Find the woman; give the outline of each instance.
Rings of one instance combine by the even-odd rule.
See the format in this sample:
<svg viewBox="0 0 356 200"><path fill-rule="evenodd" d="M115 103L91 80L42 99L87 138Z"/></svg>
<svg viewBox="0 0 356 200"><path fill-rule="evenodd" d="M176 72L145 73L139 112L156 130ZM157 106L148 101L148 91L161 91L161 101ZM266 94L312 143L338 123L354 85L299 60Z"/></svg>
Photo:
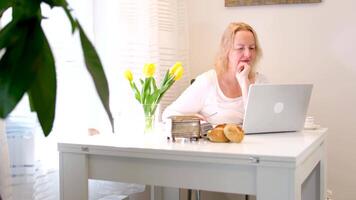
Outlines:
<svg viewBox="0 0 356 200"><path fill-rule="evenodd" d="M216 125L216 124L229 123L241 124L243 120L244 112L247 100L249 86L252 84L266 82L265 77L256 72L256 64L262 54L256 33L251 26L245 23L231 23L225 31L222 37L218 54L216 58L215 69L210 70L198 76L192 85L186 89L178 99L165 109L163 115L163 119L173 115L194 115L198 116L202 119Z"/></svg>

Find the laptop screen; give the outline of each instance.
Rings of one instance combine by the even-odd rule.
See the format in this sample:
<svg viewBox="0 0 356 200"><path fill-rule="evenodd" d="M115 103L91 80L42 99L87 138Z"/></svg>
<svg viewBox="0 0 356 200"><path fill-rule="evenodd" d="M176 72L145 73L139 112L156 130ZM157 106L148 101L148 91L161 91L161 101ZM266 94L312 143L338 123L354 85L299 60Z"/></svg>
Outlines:
<svg viewBox="0 0 356 200"><path fill-rule="evenodd" d="M246 107L243 125L243 128L246 134L258 133L279 132L300 131L303 127L304 123L310 99L313 86L312 84L252 84L249 89L248 101Z"/></svg>

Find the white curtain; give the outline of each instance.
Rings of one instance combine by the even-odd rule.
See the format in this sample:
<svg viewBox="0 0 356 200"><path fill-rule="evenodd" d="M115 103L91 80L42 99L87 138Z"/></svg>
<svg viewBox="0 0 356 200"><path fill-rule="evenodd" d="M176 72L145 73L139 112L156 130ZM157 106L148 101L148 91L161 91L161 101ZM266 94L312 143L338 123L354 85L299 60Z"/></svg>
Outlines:
<svg viewBox="0 0 356 200"><path fill-rule="evenodd" d="M111 100L111 106L117 118L118 127L128 124L119 119L128 119L127 113L132 112L137 103L127 81L123 77L123 72L129 68L133 71L135 80L142 76L142 70L144 63L155 63L157 68L156 75L157 82L160 82L167 70L177 61L181 61L185 68L185 73L182 79L176 82L170 90L165 95L161 102L160 112L178 96L189 84L188 36L187 21L186 0L139 0L135 1L129 0L96 0L94 3L94 31L96 44L104 63L110 84ZM90 120L96 123L98 118L97 117Z"/></svg>
<svg viewBox="0 0 356 200"><path fill-rule="evenodd" d="M181 61L185 68L185 73L182 79L176 82L170 90L165 95L161 102L159 115L189 84L188 76L189 78L188 41L186 0L139 0L135 1L129 0L94 0L94 38L97 49L102 59L110 86L111 106L116 122L116 134L124 134L119 130L127 130L127 127L134 122L137 127L138 114L141 109L135 99L128 83L123 76L124 71L128 68L132 70L136 81L142 77L142 70L145 63L155 63L157 68L156 71L156 79L158 84L168 69L177 61ZM126 193L131 190L142 191L144 186L136 185L130 185L119 183L104 181L96 181L98 191L106 191L106 194L115 193L115 191L120 191ZM100 107L92 108L89 121L91 125L101 130L105 130L104 126L105 114ZM91 98L92 105L100 105L97 98Z"/></svg>
<svg viewBox="0 0 356 200"><path fill-rule="evenodd" d="M89 37L94 43L102 60L109 83L111 107L117 126L122 126L125 113L137 105L127 82L123 77L123 72L128 68L132 69L135 77L141 77L144 63L155 63L157 67L156 78L158 83L168 68L177 61L181 61L185 68L185 73L182 79L176 82L161 101L161 111L182 92L189 83L188 36L187 25L186 0L85 0L80 1L70 0L68 1ZM56 117L53 131L49 138L44 138L39 129L37 121L35 121L31 131L19 136L14 133L7 136L12 141L13 155L22 156L20 160L32 161L25 164L15 164L13 165L26 167L24 173L12 174L15 181L19 181L14 186L17 195L15 199L25 200L30 199L53 200L58 199L58 154L56 146L56 141L58 136L86 133L88 128L96 128L102 133L110 131L110 125L99 100L90 77L84 66L78 35L72 36L69 23L61 9L52 9L45 7L43 13L49 19L43 20L42 25L49 40L56 59L58 88L57 93ZM97 192L91 194L92 199L97 199L114 194L118 196L143 191L143 186L118 183L90 181L90 187ZM6 136L0 129L0 189L3 200L10 190L4 190L10 181L4 182L3 175L9 174L6 162L7 154L5 146ZM13 115L12 120L23 120L23 113ZM31 120L33 116L26 112L27 120ZM14 151L21 146L23 152ZM20 106L20 110L27 110ZM23 105L28 105L27 101Z"/></svg>

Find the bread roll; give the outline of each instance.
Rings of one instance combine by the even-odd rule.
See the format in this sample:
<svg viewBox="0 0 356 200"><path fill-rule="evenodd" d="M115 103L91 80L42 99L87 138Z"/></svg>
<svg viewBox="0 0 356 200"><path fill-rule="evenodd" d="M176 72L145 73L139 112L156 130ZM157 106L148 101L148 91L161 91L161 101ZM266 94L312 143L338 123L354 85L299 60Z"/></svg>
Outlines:
<svg viewBox="0 0 356 200"><path fill-rule="evenodd" d="M220 127L219 127L208 131L207 135L209 140L213 142L226 142L230 141L225 137L224 131L224 128Z"/></svg>
<svg viewBox="0 0 356 200"><path fill-rule="evenodd" d="M228 124L224 127L223 131L226 138L232 142L239 143L243 140L244 136L244 132L240 126L232 124Z"/></svg>
<svg viewBox="0 0 356 200"><path fill-rule="evenodd" d="M227 125L225 124L218 124L218 125L214 127L216 128L223 128Z"/></svg>

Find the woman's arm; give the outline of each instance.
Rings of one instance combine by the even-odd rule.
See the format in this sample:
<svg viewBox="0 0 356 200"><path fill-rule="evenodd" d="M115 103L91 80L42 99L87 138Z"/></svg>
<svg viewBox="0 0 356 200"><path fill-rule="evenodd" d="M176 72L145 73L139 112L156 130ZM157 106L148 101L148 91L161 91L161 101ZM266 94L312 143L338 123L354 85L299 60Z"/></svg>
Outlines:
<svg viewBox="0 0 356 200"><path fill-rule="evenodd" d="M166 119L170 117L170 116L177 115L196 115L199 117L204 118L203 116L199 114L204 104L206 96L211 87L211 83L209 80L209 76L208 78L206 74L204 74L196 78L193 84L188 87L172 104L167 107L163 113L162 119Z"/></svg>
<svg viewBox="0 0 356 200"><path fill-rule="evenodd" d="M242 78L240 76L240 80L238 79L242 92L243 102L245 107L246 107L248 98L248 94L249 86L252 84L258 84L269 83L269 81L266 76L257 72L256 73L253 80L249 80L251 79L247 78L248 79Z"/></svg>

